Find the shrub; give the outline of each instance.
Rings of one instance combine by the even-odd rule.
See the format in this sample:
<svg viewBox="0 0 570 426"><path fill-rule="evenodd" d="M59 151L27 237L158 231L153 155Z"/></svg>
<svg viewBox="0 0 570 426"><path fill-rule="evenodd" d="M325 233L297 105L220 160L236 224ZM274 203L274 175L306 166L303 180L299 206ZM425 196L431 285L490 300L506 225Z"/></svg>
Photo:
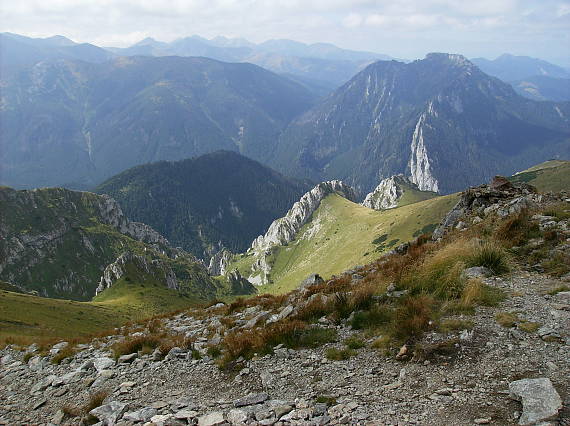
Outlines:
<svg viewBox="0 0 570 426"><path fill-rule="evenodd" d="M497 321L501 326L509 328L515 326L518 320L518 317L516 313L499 312L495 316L496 321Z"/></svg>
<svg viewBox="0 0 570 426"><path fill-rule="evenodd" d="M448 358L454 355L458 351L459 347L459 339L451 339L448 340L431 344L424 344L416 345L414 353L414 358L419 361L427 360L431 360L440 357L444 357Z"/></svg>
<svg viewBox="0 0 570 426"><path fill-rule="evenodd" d="M519 246L532 238L537 238L541 236L541 232L537 223L531 220L529 212L525 209L514 215L511 215L500 223L495 233L497 239L502 242L508 247Z"/></svg>
<svg viewBox="0 0 570 426"><path fill-rule="evenodd" d="M346 360L355 355L355 351L351 349L328 348L325 353L326 358L330 360L334 360L338 361L342 360Z"/></svg>
<svg viewBox="0 0 570 426"><path fill-rule="evenodd" d="M325 303L322 297L316 297L310 301L300 308L295 316L296 319L303 321L308 321L310 322L315 321L322 317L327 315L331 312L331 308L329 303Z"/></svg>
<svg viewBox="0 0 570 426"><path fill-rule="evenodd" d="M354 329L371 329L379 327L389 323L391 321L393 312L391 308L387 305L375 305L370 310L357 312L355 313L351 322L351 327Z"/></svg>
<svg viewBox="0 0 570 426"><path fill-rule="evenodd" d="M400 306L396 309L393 322L392 333L397 339L406 340L417 338L429 327L432 315L432 308L434 305L434 299L427 295L421 295L406 298Z"/></svg>
<svg viewBox="0 0 570 426"><path fill-rule="evenodd" d="M209 346L207 350L207 354L211 357L214 358L218 358L221 354L222 353L221 349L217 346Z"/></svg>
<svg viewBox="0 0 570 426"><path fill-rule="evenodd" d="M161 340L159 336L155 335L142 335L144 336L128 337L121 341L114 343L111 348L115 359L117 359L121 356L143 351L148 352L153 350L161 345Z"/></svg>
<svg viewBox="0 0 570 426"><path fill-rule="evenodd" d="M555 295L560 292L563 292L570 291L570 287L569 287L566 285L562 285L549 290L547 294L551 295Z"/></svg>
<svg viewBox="0 0 570 426"><path fill-rule="evenodd" d="M329 406L332 406L337 404L337 400L335 397L322 395L316 398L316 403L318 403L325 404Z"/></svg>
<svg viewBox="0 0 570 426"><path fill-rule="evenodd" d="M537 331L540 326L540 323L527 321L522 321L518 326L518 328L525 332L529 333L533 333Z"/></svg>
<svg viewBox="0 0 570 426"><path fill-rule="evenodd" d="M461 330L472 329L474 325L472 321L457 319L445 319L440 322L439 326L439 330L444 333L448 333Z"/></svg>
<svg viewBox="0 0 570 426"><path fill-rule="evenodd" d="M468 266L480 266L488 268L495 274L501 274L509 271L507 256L506 252L500 247L491 243L487 243L476 247L475 251L468 259Z"/></svg>
<svg viewBox="0 0 570 426"><path fill-rule="evenodd" d="M363 340L356 336L352 336L347 339L346 339L344 343L347 348L356 350L365 347L365 344Z"/></svg>
<svg viewBox="0 0 570 426"><path fill-rule="evenodd" d="M63 360L74 356L77 352L77 350L70 344L68 344L68 345L64 347L51 359L51 363L56 364L60 364Z"/></svg>
<svg viewBox="0 0 570 426"><path fill-rule="evenodd" d="M102 405L104 401L110 393L106 390L102 390L92 394L90 394L88 401L84 405L80 406L72 406L66 405L62 407L62 410L66 416L71 417L77 417L88 416L86 420L85 418L87 424L91 424L96 423L97 419L93 417L88 415L90 411Z"/></svg>
<svg viewBox="0 0 570 426"><path fill-rule="evenodd" d="M270 353L273 347L282 344L288 348L315 347L336 340L336 331L319 327L307 327L307 324L297 319L290 319L271 324L264 328L260 328L249 330L242 330L230 333L225 336L223 344L227 350L227 359L234 359L242 356L247 358L251 357L254 353Z"/></svg>

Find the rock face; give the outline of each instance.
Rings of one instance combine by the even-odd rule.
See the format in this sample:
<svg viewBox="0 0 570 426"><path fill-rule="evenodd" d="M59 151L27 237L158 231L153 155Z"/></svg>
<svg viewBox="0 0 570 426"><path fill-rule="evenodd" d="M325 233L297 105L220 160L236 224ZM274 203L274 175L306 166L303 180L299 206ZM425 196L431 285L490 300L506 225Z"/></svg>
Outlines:
<svg viewBox="0 0 570 426"><path fill-rule="evenodd" d="M298 232L307 222L320 205L321 201L328 195L336 193L352 201L356 201L356 194L353 188L341 181L335 180L326 182L322 182L301 197L288 212L285 217L275 220L270 226L266 234L255 239L250 248L255 252L259 252L267 250L274 246L286 244L293 241Z"/></svg>
<svg viewBox="0 0 570 426"><path fill-rule="evenodd" d="M215 254L210 260L209 264L208 269L209 274L213 276L226 275L228 265L231 261L232 257L232 253L226 249L222 249Z"/></svg>
<svg viewBox="0 0 570 426"><path fill-rule="evenodd" d="M96 295L113 285L113 283L127 274L126 265L133 265L139 272L156 277L157 279L166 283L167 288L175 290L179 290L179 284L176 276L172 268L159 259L148 261L145 257L136 255L130 252L126 252L119 256L116 261L108 265L105 269L96 290Z"/></svg>
<svg viewBox="0 0 570 426"><path fill-rule="evenodd" d="M378 186L372 192L367 195L362 205L375 210L382 210L394 208L398 206L398 202L403 194L404 190L403 185L415 187L418 190L420 190L418 186L414 184L411 180L404 175L400 174L382 180Z"/></svg>
<svg viewBox="0 0 570 426"><path fill-rule="evenodd" d="M562 401L559 395L548 378L539 378L537 379L525 379L514 381L509 384L509 391L511 398L520 401L523 407L523 411L518 423L520 425L533 425L550 420L556 420L558 413L562 408Z"/></svg>

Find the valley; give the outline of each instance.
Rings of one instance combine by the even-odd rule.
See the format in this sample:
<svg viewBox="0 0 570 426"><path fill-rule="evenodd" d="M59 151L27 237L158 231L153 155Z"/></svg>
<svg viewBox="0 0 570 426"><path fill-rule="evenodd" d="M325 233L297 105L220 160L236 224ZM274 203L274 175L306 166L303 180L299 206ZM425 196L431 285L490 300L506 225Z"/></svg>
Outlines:
<svg viewBox="0 0 570 426"><path fill-rule="evenodd" d="M99 426L478 425L570 426L570 189L570 68L519 53L518 45L558 62L560 55L552 40L561 40L569 12L554 0L548 13L523 32L505 18L517 3L469 5L409 2L397 16L389 16L403 5L306 2L249 3L245 8L255 17L231 26L217 16L236 2L178 2L158 12L153 1L127 5L138 22L110 35L108 30L126 9L113 2L84 4L94 25L104 9L108 20L87 43L60 36L37 37L46 31L41 22L57 19L51 3L28 35L0 32L0 425ZM470 45L463 38L434 37L481 27L489 32ZM419 47L382 54L404 34ZM34 16L39 5L6 8L7 14ZM318 27L343 44L322 43L309 34ZM496 28L511 25L508 42L491 41ZM184 33L201 28L195 15L208 22L208 38ZM159 40L149 36L153 25L140 29L150 18L160 20ZM554 29L546 45L539 35L549 19ZM69 29L75 25L70 8L60 1L56 9L69 13ZM530 31L538 43L515 44ZM540 17L539 9L528 4L528 16ZM270 20L273 8L283 9L283 14ZM223 27L231 36L211 36ZM517 54L497 53L510 45ZM294 33L305 42L281 38ZM254 42L236 34L254 34ZM86 35L92 23L83 22Z"/></svg>

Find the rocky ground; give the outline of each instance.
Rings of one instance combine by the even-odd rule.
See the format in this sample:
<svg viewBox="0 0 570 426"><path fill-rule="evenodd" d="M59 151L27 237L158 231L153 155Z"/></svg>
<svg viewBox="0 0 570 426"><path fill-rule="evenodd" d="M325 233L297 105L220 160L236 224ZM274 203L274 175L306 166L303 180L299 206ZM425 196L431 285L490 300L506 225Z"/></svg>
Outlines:
<svg viewBox="0 0 570 426"><path fill-rule="evenodd" d="M116 363L107 349L115 336L98 348L89 344L69 362L54 366L47 358L34 357L23 363L24 353L8 348L2 351L0 379L0 423L5 424L77 424L78 418L63 418L62 407L78 405L96 390L104 389L110 392L106 402L115 419L99 415L110 424L132 424L151 420L155 424L221 424L225 421L232 424L431 424L435 425L516 424L522 410L521 404L509 397L509 382L528 378L549 378L566 405L557 418L559 424L570 425L570 292L566 291L550 296L547 291L566 283L538 274L520 272L500 278L486 278L487 284L503 289L510 295L499 308L478 307L476 315L464 317L475 324L471 330L457 331L459 350L450 356L422 362L398 361L370 348L359 349L356 356L344 361L329 361L323 353L334 343L312 350L277 349L274 354L243 362L241 371L224 373L207 356L199 360L192 359L190 351L174 349L165 359L155 361L151 353L127 362ZM182 314L167 321L166 326L179 332L204 331L218 322L220 318L195 319ZM506 328L497 323L494 316L499 312L518 312L518 326ZM357 332L346 327L323 324L338 329L339 341ZM524 320L540 324L538 330L530 333L520 330ZM424 338L429 342L439 341L444 337L433 332ZM256 317L257 308L236 315Z"/></svg>

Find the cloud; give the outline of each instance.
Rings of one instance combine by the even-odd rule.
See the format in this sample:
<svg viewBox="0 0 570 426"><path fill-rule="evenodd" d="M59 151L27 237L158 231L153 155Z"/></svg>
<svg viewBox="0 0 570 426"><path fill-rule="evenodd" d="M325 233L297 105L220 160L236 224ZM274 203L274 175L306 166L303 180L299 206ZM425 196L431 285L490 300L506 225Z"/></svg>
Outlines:
<svg viewBox="0 0 570 426"><path fill-rule="evenodd" d="M273 38L287 38L307 42L330 42L349 48L372 50L398 57L419 57L431 50L462 52L469 56L481 55L492 56L507 51L517 54L563 58L569 56L563 43L555 44L552 40L567 40L570 24L570 0L564 0L321 0L171 0L167 2L159 0L19 0L0 2L0 26L1 30L36 36L64 35L76 40L104 45L127 46L147 36L166 41L195 34L210 38L219 35L242 37L258 42Z"/></svg>

